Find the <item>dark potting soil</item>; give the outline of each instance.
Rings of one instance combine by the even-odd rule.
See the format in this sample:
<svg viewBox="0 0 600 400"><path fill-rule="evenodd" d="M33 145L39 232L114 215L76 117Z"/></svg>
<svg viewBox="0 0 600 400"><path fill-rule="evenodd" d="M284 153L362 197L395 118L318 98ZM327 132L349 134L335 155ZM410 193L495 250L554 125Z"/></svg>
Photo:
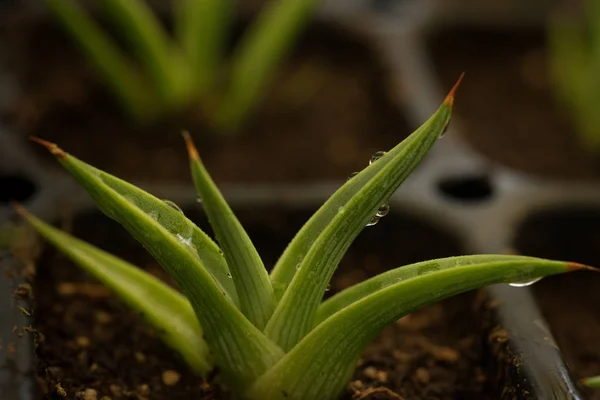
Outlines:
<svg viewBox="0 0 600 400"><path fill-rule="evenodd" d="M180 133L184 128L190 131L211 174L220 181L270 182L283 181L305 181L320 178L338 179L366 163L373 152L391 148L410 133L404 119L392 104L395 100L389 91L385 71L375 53L367 46L366 41L340 29L314 24L301 38L296 48L277 72L254 116L238 134L228 135L210 134L199 112L193 111L146 126L136 125L122 114L86 62L75 48L71 39L58 27L47 21L24 21L14 18L19 22L6 23L2 33L6 43L10 73L15 74L23 93L8 110L0 111L0 117L19 133L25 136L35 135L57 143L79 158L111 173L128 179L187 180L189 176L187 157ZM35 149L55 168L55 163L40 150Z"/></svg>
<svg viewBox="0 0 600 400"><path fill-rule="evenodd" d="M551 81L543 30L490 30L471 28L442 30L429 38L429 51L438 75L445 86L450 85L462 71L466 72L455 107L453 124L460 125L468 142L476 149L493 160L517 170L544 176L584 178L598 176L600 172L600 163L596 157L582 149L578 143L575 130L564 108L555 98Z"/></svg>
<svg viewBox="0 0 600 400"><path fill-rule="evenodd" d="M600 335L600 298L597 293L600 283L597 277L584 274L575 273L547 278L534 285L533 289L541 309L575 379L579 379L600 374L600 344L597 339ZM517 249L524 254L557 259L578 261L594 266L600 266L600 209L565 208L558 210L548 211L529 217L522 226L516 239ZM600 400L600 391L581 388L586 393L586 399Z"/></svg>
<svg viewBox="0 0 600 400"><path fill-rule="evenodd" d="M94 281L53 250L47 250L39 265L33 288L37 304L34 310L34 326L40 339L37 349L39 383L45 394L43 399L61 399L59 391L63 389L69 399L95 391L98 398L108 396L112 399L217 399L226 398L216 387L190 374L180 359L162 344L151 329L136 315L125 307L105 288ZM468 400L495 398L487 394L488 378L483 368L479 315L473 311L473 293L455 297L411 314L386 329L367 349L345 394L344 399ZM390 268L429 258L460 254L460 247L453 238L413 217L390 214L376 226L365 229L347 254L331 285L331 293ZM241 211L240 217L267 265L273 265L290 238L310 215L309 211L291 212L276 207ZM165 278L161 269L127 233L115 223L98 213L90 213L77 218L71 224L74 234ZM185 212L207 230L204 220L199 212Z"/></svg>

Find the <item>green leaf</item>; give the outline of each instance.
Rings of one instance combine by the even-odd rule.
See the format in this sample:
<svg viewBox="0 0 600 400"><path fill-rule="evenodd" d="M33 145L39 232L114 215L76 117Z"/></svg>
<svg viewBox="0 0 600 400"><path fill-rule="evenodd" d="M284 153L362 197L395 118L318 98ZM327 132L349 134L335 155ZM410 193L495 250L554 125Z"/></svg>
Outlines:
<svg viewBox="0 0 600 400"><path fill-rule="evenodd" d="M339 209L347 204L349 200L353 197L379 172L398 154L407 146L419 131L417 131L389 152L390 156L379 160L348 181L341 187L316 211L288 245L273 269L270 276L275 290L277 301L281 298L295 274L301 262L322 232L338 214Z"/></svg>
<svg viewBox="0 0 600 400"><path fill-rule="evenodd" d="M581 383L592 388L600 388L600 376L596 376L587 378L581 380Z"/></svg>
<svg viewBox="0 0 600 400"><path fill-rule="evenodd" d="M69 33L87 57L93 64L120 102L130 113L134 117L141 120L147 119L157 112L158 105L154 99L156 95L150 91L147 82L143 81L135 71L129 60L121 51L102 31L93 20L89 18L73 0L44 0L47 7Z"/></svg>
<svg viewBox="0 0 600 400"><path fill-rule="evenodd" d="M216 363L225 382L236 388L244 388L283 356L283 351L246 319L229 298L223 285L219 285L206 268L212 267L215 272L219 267L208 265L207 260L220 261L212 253L215 247L214 243L201 239L197 228L172 207L127 183L96 169L69 155L55 145L39 139L34 139L49 149L91 196L101 210L108 216L118 222L149 251L164 269L172 275L192 305L205 334L205 340L214 352Z"/></svg>
<svg viewBox="0 0 600 400"><path fill-rule="evenodd" d="M413 134L406 144L397 145L401 150L392 150L356 176L355 179L368 174L369 168L375 168L380 162L386 163L345 205L338 208L337 214L322 231L300 263L299 267L267 325L265 333L286 351L292 348L310 329L313 325L316 312L324 292L339 262L353 241L380 207L408 176L421 161L448 125L451 111L455 87L438 111L418 130Z"/></svg>
<svg viewBox="0 0 600 400"><path fill-rule="evenodd" d="M429 260L408 265L388 271L350 287L336 294L325 301L319 307L315 323L317 325L332 315L346 307L382 289L405 280L433 272L451 268L458 268L476 264L490 263L506 261L507 262L514 261L535 262L539 259L525 256L501 255L471 255L469 256L460 256Z"/></svg>
<svg viewBox="0 0 600 400"><path fill-rule="evenodd" d="M234 53L231 66L230 82L216 117L217 125L227 130L236 129L246 115L256 104L268 81L273 75L276 68L310 18L316 6L320 4L320 0L281 0L272 2L260 13L256 21L246 34Z"/></svg>
<svg viewBox="0 0 600 400"><path fill-rule="evenodd" d="M232 0L178 0L175 27L178 40L189 62L196 80L197 95L203 93L209 84L216 80L216 76L220 64L223 60L223 56L230 25L230 17L232 6Z"/></svg>
<svg viewBox="0 0 600 400"><path fill-rule="evenodd" d="M295 400L316 398L324 400L336 399L352 375L361 353L383 328L419 308L460 293L495 283L526 281L549 275L590 268L576 264L539 259L515 257L513 261L498 261L456 266L432 271L428 269L424 273L388 286L353 303L328 318L308 334L278 363L263 375L249 391L249 397L258 400Z"/></svg>
<svg viewBox="0 0 600 400"><path fill-rule="evenodd" d="M137 53L147 72L154 84L166 107L172 109L182 105L193 95L193 87L191 83L191 71L186 63L181 50L173 45L171 40L147 4L139 0L100 0L99 3L108 14L113 22L121 29L123 36L131 42L132 50Z"/></svg>
<svg viewBox="0 0 600 400"><path fill-rule="evenodd" d="M205 168L187 131L184 135L188 150L193 179L205 211L213 228L218 241L223 251L232 276L244 315L258 328L262 330L274 310L275 304L274 294L270 279L261 259L250 239Z"/></svg>
<svg viewBox="0 0 600 400"><path fill-rule="evenodd" d="M75 238L47 224L18 207L18 211L45 238L73 261L112 290L130 307L137 312L154 327L165 342L172 348L178 352L195 372L205 375L213 368L208 346L202 337L203 333L189 301L182 295L151 275L124 261L89 244Z"/></svg>

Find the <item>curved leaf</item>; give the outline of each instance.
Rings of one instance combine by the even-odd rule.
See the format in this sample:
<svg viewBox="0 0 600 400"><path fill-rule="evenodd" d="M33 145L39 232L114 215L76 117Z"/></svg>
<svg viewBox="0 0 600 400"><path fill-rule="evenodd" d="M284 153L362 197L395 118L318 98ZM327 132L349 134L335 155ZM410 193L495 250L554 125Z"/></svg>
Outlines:
<svg viewBox="0 0 600 400"><path fill-rule="evenodd" d="M143 318L152 325L167 344L178 352L195 372L206 375L213 367L207 344L203 339L203 333L189 301L182 295L151 275L128 263L89 244L75 238L47 224L28 213L25 209L18 207L17 211L45 238L75 263L99 280L112 290L130 307L141 314Z"/></svg>
<svg viewBox="0 0 600 400"><path fill-rule="evenodd" d="M192 305L205 334L205 339L214 353L216 363L225 381L236 388L244 388L284 355L282 350L250 323L228 298L222 286L217 283L205 268L206 264L201 258L214 247L214 242L199 241L203 247L197 249L192 246L200 230L170 206L125 182L96 169L69 155L54 144L36 139L40 143L46 146L89 193L101 210L128 230L174 278Z"/></svg>
<svg viewBox="0 0 600 400"><path fill-rule="evenodd" d="M421 307L469 290L496 283L532 280L549 275L590 268L577 264L537 259L523 260L517 257L514 261L492 262L447 268L414 277L389 286L357 301L329 317L308 334L278 363L264 374L249 391L249 397L258 400L296 400L316 398L324 400L333 400L340 394L354 370L361 353L381 330L403 316Z"/></svg>
<svg viewBox="0 0 600 400"><path fill-rule="evenodd" d="M184 132L184 136L188 149L192 174L195 185L218 241L222 248L240 301L242 311L254 325L260 329L264 328L274 309L275 305L273 289L267 272L259 255L247 234L218 189L206 170L188 133Z"/></svg>
<svg viewBox="0 0 600 400"><path fill-rule="evenodd" d="M454 96L455 86L437 112L416 132L412 136L408 143L398 145L402 149L388 153L357 175L354 179L367 174L368 170L383 160L387 162L345 205L339 208L337 213L322 231L298 266L299 267L266 327L265 333L286 351L292 348L309 330L313 325L316 312L324 292L339 262L353 241L375 214L379 208L400 185L421 161L448 125Z"/></svg>
<svg viewBox="0 0 600 400"><path fill-rule="evenodd" d="M374 277L359 283L336 294L325 301L319 307L315 323L316 325L340 310L369 295L396 283L422 275L436 271L451 268L457 268L475 264L506 261L514 261L519 260L535 262L535 258L524 256L502 255L471 255L469 256L460 256L429 260L408 265L387 271Z"/></svg>

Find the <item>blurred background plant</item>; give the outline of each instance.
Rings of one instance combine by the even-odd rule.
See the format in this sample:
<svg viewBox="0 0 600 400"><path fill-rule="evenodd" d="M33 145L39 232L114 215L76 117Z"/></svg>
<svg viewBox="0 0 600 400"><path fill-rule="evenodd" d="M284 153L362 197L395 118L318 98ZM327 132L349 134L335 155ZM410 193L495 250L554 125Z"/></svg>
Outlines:
<svg viewBox="0 0 600 400"><path fill-rule="evenodd" d="M598 110L600 103L600 2L596 0L585 0L582 4L567 10L560 9L550 20L548 34L549 51L554 88L557 97L566 107L582 146L587 149L594 152L600 152L600 114Z"/></svg>
<svg viewBox="0 0 600 400"><path fill-rule="evenodd" d="M160 19L144 0L102 0L98 2L102 13L121 35L125 43L121 45L121 37L113 37L74 0L44 0L47 6L68 32L95 68L124 109L137 121L146 122L198 105L207 119L208 125L218 131L230 131L236 129L260 99L261 93L276 67L309 19L319 0L282 0L267 4L244 35L230 56L226 59L228 42L231 38L234 0L178 0L173 2L173 34L161 24Z"/></svg>

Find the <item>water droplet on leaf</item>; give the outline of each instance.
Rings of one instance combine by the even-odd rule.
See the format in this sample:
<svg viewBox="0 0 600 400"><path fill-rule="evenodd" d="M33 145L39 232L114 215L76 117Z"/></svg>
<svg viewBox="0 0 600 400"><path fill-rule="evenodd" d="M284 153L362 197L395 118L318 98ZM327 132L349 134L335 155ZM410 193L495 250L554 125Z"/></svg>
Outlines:
<svg viewBox="0 0 600 400"><path fill-rule="evenodd" d="M179 206L173 202L169 200L163 199L163 202L172 208L179 212L183 214L183 212Z"/></svg>
<svg viewBox="0 0 600 400"><path fill-rule="evenodd" d="M328 283L326 289L325 288L326 293L328 291L330 291L331 287L331 285L332 284Z"/></svg>
<svg viewBox="0 0 600 400"><path fill-rule="evenodd" d="M387 153L384 151L377 151L377 152L373 154L373 155L369 161L369 165L370 165L385 155Z"/></svg>
<svg viewBox="0 0 600 400"><path fill-rule="evenodd" d="M231 273L227 273L227 277L231 279L232 279L232 277Z"/></svg>
<svg viewBox="0 0 600 400"><path fill-rule="evenodd" d="M355 177L357 175L358 175L359 172L354 172L352 173L351 173L348 177L346 181L348 181Z"/></svg>
<svg viewBox="0 0 600 400"><path fill-rule="evenodd" d="M539 277L541 278L536 278L532 280L525 281L521 281L510 283L509 284L510 286L517 287L524 287L529 286L541 280L543 278Z"/></svg>
<svg viewBox="0 0 600 400"><path fill-rule="evenodd" d="M376 215L371 218L371 219L366 225L367 227L375 225L379 222L379 217Z"/></svg>
<svg viewBox="0 0 600 400"><path fill-rule="evenodd" d="M185 238L181 235L180 234L176 234L177 239L183 244L191 247L192 243L192 239L191 237Z"/></svg>
<svg viewBox="0 0 600 400"><path fill-rule="evenodd" d="M387 203L383 203L379 208L376 214L377 217L385 217L389 212L390 208L388 203L386 202Z"/></svg>
<svg viewBox="0 0 600 400"><path fill-rule="evenodd" d="M446 133L448 129L449 125L449 120L448 122L444 127L441 133L438 138L442 138Z"/></svg>

